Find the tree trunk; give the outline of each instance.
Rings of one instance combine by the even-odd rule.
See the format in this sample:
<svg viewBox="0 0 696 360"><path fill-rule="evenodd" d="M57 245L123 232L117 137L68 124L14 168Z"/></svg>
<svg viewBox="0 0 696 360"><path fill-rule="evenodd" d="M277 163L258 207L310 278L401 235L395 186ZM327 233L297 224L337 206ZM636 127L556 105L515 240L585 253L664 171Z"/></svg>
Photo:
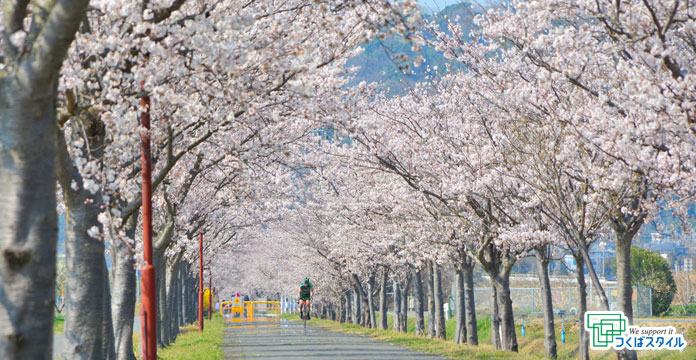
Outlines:
<svg viewBox="0 0 696 360"><path fill-rule="evenodd" d="M367 297L369 312L369 320L370 326L373 330L377 328L376 319L376 311L374 301L374 297L375 277L373 273L368 279L368 286Z"/></svg>
<svg viewBox="0 0 696 360"><path fill-rule="evenodd" d="M401 322L400 327L400 331L406 333L408 330L407 320L408 318L408 295L410 291L410 275L405 280L402 290L401 299L402 299L401 314L400 318Z"/></svg>
<svg viewBox="0 0 696 360"><path fill-rule="evenodd" d="M103 313L102 316L102 352L105 360L112 360L116 359L115 348L113 325L113 320L111 310L111 295L109 283L109 276L108 271L105 267L104 277L104 281L102 301L104 302L102 308Z"/></svg>
<svg viewBox="0 0 696 360"><path fill-rule="evenodd" d="M170 334L169 333L170 310L168 305L167 288L167 260L165 254L173 236L174 226L173 212L170 212L168 218L168 225L161 232L153 243L153 264L155 268L156 298L157 340L157 347L163 347L169 345Z"/></svg>
<svg viewBox="0 0 696 360"><path fill-rule="evenodd" d="M355 324L353 316L352 307L352 290L348 290L346 294L346 318L348 323Z"/></svg>
<svg viewBox="0 0 696 360"><path fill-rule="evenodd" d="M178 305L179 301L178 280L179 261L175 263L173 262L167 265L167 289L168 307L170 312L169 325L169 343L174 342L178 335L179 317L180 308Z"/></svg>
<svg viewBox="0 0 696 360"><path fill-rule="evenodd" d="M491 296L491 333L492 344L495 349L502 349L501 339L500 337L501 333L500 324L499 309L498 302L497 289L492 280L490 286Z"/></svg>
<svg viewBox="0 0 696 360"><path fill-rule="evenodd" d="M95 204L85 204L86 194L71 194L66 215L66 292L65 339L61 359L105 359L114 351L108 348L106 354L102 352L106 349L103 342L114 344L109 339L104 337L105 296L109 292L108 277L104 252L104 242L98 239L93 238L87 234L87 229L99 223L97 217L100 212L99 206ZM64 192L75 192L70 189Z"/></svg>
<svg viewBox="0 0 696 360"><path fill-rule="evenodd" d="M415 317L416 315L415 324L415 335L424 335L424 314L423 293L422 270L417 270L413 281L414 287L414 293Z"/></svg>
<svg viewBox="0 0 696 360"><path fill-rule="evenodd" d="M362 315L362 326L368 328L372 327L372 324L370 322L370 308L369 310L370 305L368 301L368 297L366 292L362 290L364 290L361 285L360 287L361 291L362 291L362 310L363 308Z"/></svg>
<svg viewBox="0 0 696 360"><path fill-rule="evenodd" d="M631 252L630 252L633 235L627 232L616 232L616 264L618 295L617 293L618 310L624 313L628 320L628 326L633 325L633 315L632 298L633 292L631 266ZM624 349L622 352L622 359L633 360L637 359L637 354L635 350Z"/></svg>
<svg viewBox="0 0 696 360"><path fill-rule="evenodd" d="M114 279L112 303L112 311L114 330L114 336L117 359L122 360L134 360L135 358L133 351L133 322L135 310L136 287L135 264L133 253L124 243L117 241L112 244L112 256L114 260L114 265L112 269L114 275ZM134 215L129 218L127 226L127 236L134 239L135 231L135 220L138 215Z"/></svg>
<svg viewBox="0 0 696 360"><path fill-rule="evenodd" d="M166 292L166 271L164 271L166 267L166 262L164 249L160 250L153 248L153 265L155 268L155 293L156 295L157 343L158 349L168 345L169 328L164 325L168 323L168 314Z"/></svg>
<svg viewBox="0 0 696 360"><path fill-rule="evenodd" d="M549 259L548 246L539 246L535 248L535 254L540 284L542 299L544 326L545 335L544 338L544 344L547 358L556 359L557 357L557 346L555 334L553 307L550 281L548 271ZM580 331L584 331L584 329L580 329Z"/></svg>
<svg viewBox="0 0 696 360"><path fill-rule="evenodd" d="M67 304L72 310L66 314L64 335L65 339L62 355L63 359L97 358L102 359L114 358L113 331L110 307L111 301L108 274L104 253L104 241L88 236L88 229L99 225L98 216L102 210L99 204L102 196L100 191L93 194L79 185L77 189L72 188L73 184L83 184L84 180L71 159L63 131L57 134L57 149L58 177L67 209L66 216L66 286ZM79 122L87 141L88 157L99 159L103 158L103 150L105 146L105 128L96 114L81 110L78 115L73 117L73 122Z"/></svg>
<svg viewBox="0 0 696 360"><path fill-rule="evenodd" d="M182 326L186 325L187 307L187 292L186 279L185 274L187 270L187 266L185 264L182 266L180 266L179 273L179 296L181 297L181 301L179 305L180 308L179 325Z"/></svg>
<svg viewBox="0 0 696 360"><path fill-rule="evenodd" d="M443 296L440 266L437 263L433 263L433 280L435 296L435 327L436 337L443 339L446 339L446 325L444 316L443 301Z"/></svg>
<svg viewBox="0 0 696 360"><path fill-rule="evenodd" d="M466 257L462 264L462 268L464 275L464 284L466 296L465 300L467 331L467 343L470 345L478 345L477 324L474 290L473 272L475 264L473 259Z"/></svg>
<svg viewBox="0 0 696 360"><path fill-rule="evenodd" d="M467 334L466 323L465 295L464 284L464 274L462 269L458 268L456 270L456 327L454 341L455 344L459 344L466 343L467 339L466 338Z"/></svg>
<svg viewBox="0 0 696 360"><path fill-rule="evenodd" d="M402 303L401 300L401 287L396 276L394 276L393 283L393 332L399 332L401 323L400 319L401 313L401 307Z"/></svg>
<svg viewBox="0 0 696 360"><path fill-rule="evenodd" d="M362 325L361 322L362 311L361 306L361 296L360 291L357 286L357 285L354 284L353 291L353 323L358 325Z"/></svg>
<svg viewBox="0 0 696 360"><path fill-rule="evenodd" d="M609 311L609 304L607 296L605 291L601 283L589 256L589 254L585 245L586 243L584 239L580 240L582 241L578 241L579 245L576 251L579 252L579 256L582 256L589 275L596 293L604 310Z"/></svg>
<svg viewBox="0 0 696 360"><path fill-rule="evenodd" d="M589 360L589 342L588 333L585 329L585 313L587 310L587 295L585 278L584 273L584 260L580 254L573 254L576 261L576 276L578 284L579 304L578 308L579 330L579 342L578 359L583 360Z"/></svg>
<svg viewBox="0 0 696 360"><path fill-rule="evenodd" d="M428 274L427 278L428 298L428 335L431 337L435 337L436 333L435 326L435 290L433 282L434 277L433 272L433 267L432 262L428 262Z"/></svg>
<svg viewBox="0 0 696 360"><path fill-rule="evenodd" d="M345 323L346 318L345 317L345 310L346 312L345 305L345 301L346 301L344 296L341 296L340 298L339 309L339 323Z"/></svg>
<svg viewBox="0 0 696 360"><path fill-rule="evenodd" d="M56 169L55 165L57 126L56 108L58 79L61 65L87 8L88 0L70 1L68 10L63 3L51 2L31 3L32 30L21 52L6 40L2 43L3 69L0 73L0 253L0 359L50 359L52 355L56 262L57 230L56 193ZM3 30L5 38L22 29L30 1L4 1L3 6Z"/></svg>
<svg viewBox="0 0 696 360"><path fill-rule="evenodd" d="M193 307L193 298L194 292L193 287L194 283L191 277L191 265L187 263L187 266L182 270L183 274L182 274L184 298L183 307L184 317L184 325L192 324L194 320L194 316L196 316L195 310Z"/></svg>
<svg viewBox="0 0 696 360"><path fill-rule="evenodd" d="M175 330L173 325L177 322L177 318L175 288L175 274L178 267L181 252L179 252L170 261L165 264L160 271L163 275L165 283L164 290L164 300L162 303L162 312L166 314L162 321L163 331L163 342L168 345L176 338Z"/></svg>
<svg viewBox="0 0 696 360"><path fill-rule="evenodd" d="M379 328L382 330L387 330L388 323L387 314L387 296L386 292L388 276L388 270L384 268L381 275L380 284L380 306L379 310L380 314L380 321Z"/></svg>
<svg viewBox="0 0 696 360"><path fill-rule="evenodd" d="M509 271L502 271L500 275L496 279L495 283L500 312L501 324L501 344L503 349L515 352L518 352L518 346L516 338L512 300L510 296L509 275Z"/></svg>
<svg viewBox="0 0 696 360"><path fill-rule="evenodd" d="M52 334L54 313L53 302L55 295L57 220L55 193L56 189L56 174L54 165L56 137L55 102L55 84L46 84L45 89L36 89L36 93L28 94L29 89L15 83L13 75L0 75L0 250L2 254L0 265L0 359L50 359L52 351Z"/></svg>

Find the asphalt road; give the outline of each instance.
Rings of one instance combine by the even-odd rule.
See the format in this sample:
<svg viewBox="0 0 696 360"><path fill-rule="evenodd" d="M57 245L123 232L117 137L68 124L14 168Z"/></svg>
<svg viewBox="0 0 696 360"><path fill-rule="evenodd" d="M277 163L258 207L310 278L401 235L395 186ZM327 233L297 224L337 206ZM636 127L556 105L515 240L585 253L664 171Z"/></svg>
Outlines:
<svg viewBox="0 0 696 360"><path fill-rule="evenodd" d="M223 346L223 350L227 359L262 359L266 360L277 359L329 359L333 360L344 359L356 360L360 359L391 360L442 359L442 357L412 351L405 348L382 342L376 341L364 336L340 333L329 331L323 328L311 326L311 320L305 330L301 322L281 319L280 321L247 321L239 323L227 322L224 335L225 342Z"/></svg>

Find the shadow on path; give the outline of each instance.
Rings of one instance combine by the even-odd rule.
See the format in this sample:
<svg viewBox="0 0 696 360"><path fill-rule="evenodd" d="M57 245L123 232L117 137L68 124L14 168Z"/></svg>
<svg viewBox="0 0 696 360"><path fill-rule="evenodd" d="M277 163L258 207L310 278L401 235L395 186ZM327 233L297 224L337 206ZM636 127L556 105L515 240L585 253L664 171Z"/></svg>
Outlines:
<svg viewBox="0 0 696 360"><path fill-rule="evenodd" d="M309 321L305 334L303 323L282 319L278 321L258 321L226 322L223 350L227 359L247 358L252 359L350 359L402 360L413 359L441 359L442 357L412 351L405 348L374 340L364 336L334 332L318 327L311 326Z"/></svg>

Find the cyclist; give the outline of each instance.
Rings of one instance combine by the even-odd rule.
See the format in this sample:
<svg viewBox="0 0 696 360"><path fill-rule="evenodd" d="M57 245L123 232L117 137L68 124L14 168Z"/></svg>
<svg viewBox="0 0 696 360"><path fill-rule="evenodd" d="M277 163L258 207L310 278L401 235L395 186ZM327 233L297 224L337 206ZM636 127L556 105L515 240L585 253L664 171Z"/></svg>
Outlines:
<svg viewBox="0 0 696 360"><path fill-rule="evenodd" d="M302 314L303 305L307 307L307 320L311 319L310 318L310 312L311 308L310 301L313 296L313 284L310 282L308 277L305 277L303 281L300 286L298 293L300 309L300 314Z"/></svg>

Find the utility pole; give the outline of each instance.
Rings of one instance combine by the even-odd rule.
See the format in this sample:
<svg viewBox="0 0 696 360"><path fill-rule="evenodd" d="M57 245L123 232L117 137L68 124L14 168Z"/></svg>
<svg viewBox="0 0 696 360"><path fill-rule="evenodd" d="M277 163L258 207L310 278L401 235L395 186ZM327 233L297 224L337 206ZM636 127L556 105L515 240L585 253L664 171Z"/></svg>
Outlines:
<svg viewBox="0 0 696 360"><path fill-rule="evenodd" d="M142 279L141 288L142 303L141 308L141 328L144 360L157 360L156 332L156 304L155 281L155 269L153 265L152 234L152 215L151 160L150 137L150 96L144 93L144 82L141 82L141 90L144 94L141 98L141 125L146 130L141 133L142 157L142 191L143 241L143 252L144 264L141 270Z"/></svg>
<svg viewBox="0 0 696 360"><path fill-rule="evenodd" d="M209 305L208 310L209 320L212 320L213 304L213 298L212 279L212 269L210 266L209 271Z"/></svg>
<svg viewBox="0 0 696 360"><path fill-rule="evenodd" d="M203 299L204 299L203 278L203 242L202 231L199 234L199 295L199 317L198 315L199 321L199 331L203 332L204 328Z"/></svg>

